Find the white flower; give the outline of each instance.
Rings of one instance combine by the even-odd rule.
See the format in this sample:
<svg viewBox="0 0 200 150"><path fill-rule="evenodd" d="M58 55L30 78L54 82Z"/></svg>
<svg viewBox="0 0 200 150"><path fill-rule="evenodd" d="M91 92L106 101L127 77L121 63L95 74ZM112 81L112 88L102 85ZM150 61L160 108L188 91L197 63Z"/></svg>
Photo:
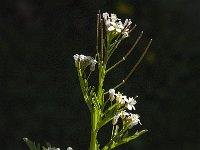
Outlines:
<svg viewBox="0 0 200 150"><path fill-rule="evenodd" d="M81 62L85 62L89 60L90 59L92 58L90 56L86 56L81 54L81 55L80 55L77 54L73 56L75 61L75 65L77 68L79 60Z"/></svg>
<svg viewBox="0 0 200 150"><path fill-rule="evenodd" d="M80 61L84 61L87 60L87 56L81 54L80 56L79 54L79 57Z"/></svg>
<svg viewBox="0 0 200 150"><path fill-rule="evenodd" d="M118 19L116 14L111 13L111 17L110 17L112 22L117 22L115 21L120 20Z"/></svg>
<svg viewBox="0 0 200 150"><path fill-rule="evenodd" d="M119 34L124 28L124 27L121 21L120 21L117 23L116 30Z"/></svg>
<svg viewBox="0 0 200 150"><path fill-rule="evenodd" d="M113 101L115 98L115 90L114 89L110 89L109 91L109 95L110 101Z"/></svg>
<svg viewBox="0 0 200 150"><path fill-rule="evenodd" d="M122 19L117 18L117 15L112 13L111 12L111 16L108 16L110 15L106 12L107 13L103 13L103 16L104 22L106 26L108 31L116 31L116 33L121 33L123 30L122 37L123 38L125 38L129 36L129 30L130 26L132 23L130 19L126 19L124 23L124 25L120 20Z"/></svg>
<svg viewBox="0 0 200 150"><path fill-rule="evenodd" d="M81 62L91 60L91 56L87 56L80 54L82 55L79 55L77 54L73 56L76 64L79 59Z"/></svg>
<svg viewBox="0 0 200 150"><path fill-rule="evenodd" d="M109 18L109 14L106 12L104 13L102 14L104 15L102 15L105 21L106 20Z"/></svg>
<svg viewBox="0 0 200 150"><path fill-rule="evenodd" d="M119 113L115 115L112 122L113 125L116 125L120 116L120 113Z"/></svg>
<svg viewBox="0 0 200 150"><path fill-rule="evenodd" d="M70 147L68 147L67 150L74 150Z"/></svg>
<svg viewBox="0 0 200 150"><path fill-rule="evenodd" d="M126 28L123 35L123 38L125 38L129 36L129 32L131 32L129 30L130 26L132 23L131 19L126 19L123 26Z"/></svg>
<svg viewBox="0 0 200 150"><path fill-rule="evenodd" d="M127 96L124 95L123 97L122 93L118 92L119 93L115 94L116 98L116 101L123 105L124 103L125 105L125 99L127 99Z"/></svg>
<svg viewBox="0 0 200 150"><path fill-rule="evenodd" d="M90 63L91 61L90 70L90 71L94 71L95 70L95 66L97 62L95 59L91 59Z"/></svg>
<svg viewBox="0 0 200 150"><path fill-rule="evenodd" d="M116 29L115 28L114 26L109 26L108 29L108 31L112 31Z"/></svg>
<svg viewBox="0 0 200 150"><path fill-rule="evenodd" d="M79 55L77 54L73 56L75 61L75 65L77 68L78 64Z"/></svg>
<svg viewBox="0 0 200 150"><path fill-rule="evenodd" d="M124 28L126 26L130 26L132 23L131 19L126 19L124 23Z"/></svg>
<svg viewBox="0 0 200 150"><path fill-rule="evenodd" d="M120 116L123 120L124 119L128 116L129 116L129 113L126 112L126 110L124 110L120 112Z"/></svg>
<svg viewBox="0 0 200 150"><path fill-rule="evenodd" d="M73 56L75 61L75 66L78 67L78 63L80 62L80 64L86 67L89 65L90 65L90 70L93 71L95 70L95 64L97 63L96 59L94 59L90 56L86 56L81 54L81 55L76 54L76 55Z"/></svg>
<svg viewBox="0 0 200 150"><path fill-rule="evenodd" d="M139 118L140 116L137 114L130 114L130 115L127 119L129 123L128 123L127 127L130 129L134 126L138 124L138 122L141 126L142 125Z"/></svg>
<svg viewBox="0 0 200 150"><path fill-rule="evenodd" d="M125 100L127 103L126 102L126 107L130 110L134 109L135 111L135 106L133 106L137 103L135 99L132 97L130 98L129 96L129 99L125 99Z"/></svg>
<svg viewBox="0 0 200 150"><path fill-rule="evenodd" d="M129 32L125 31L123 35L123 38L129 37Z"/></svg>
<svg viewBox="0 0 200 150"><path fill-rule="evenodd" d="M126 112L126 110L124 110L114 116L112 123L114 125L116 125L118 121L119 117L122 117L120 118L125 119L128 115L129 117L129 113Z"/></svg>
<svg viewBox="0 0 200 150"><path fill-rule="evenodd" d="M46 150L60 150L60 148L48 147L48 149Z"/></svg>

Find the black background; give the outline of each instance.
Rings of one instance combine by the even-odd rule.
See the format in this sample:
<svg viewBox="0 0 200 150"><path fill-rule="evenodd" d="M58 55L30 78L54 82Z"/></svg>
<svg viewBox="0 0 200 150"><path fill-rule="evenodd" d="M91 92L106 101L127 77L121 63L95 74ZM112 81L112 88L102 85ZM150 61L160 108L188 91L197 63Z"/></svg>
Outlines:
<svg viewBox="0 0 200 150"><path fill-rule="evenodd" d="M126 61L110 74L106 81L107 88L111 88L123 79L139 56L150 38L153 38L153 44L145 58L139 66L134 74L123 87L118 90L129 96L139 95L139 101L136 106L137 110L141 117L142 126L136 126L135 129L147 129L150 131L136 140L118 148L118 149L153 150L195 150L200 149L200 142L199 131L200 123L199 119L200 113L199 91L200 71L200 46L199 42L200 36L200 1L190 0L161 0L107 0L103 1L89 0L85 1L75 0L60 0L56 1L50 0L6 0L0 4L0 110L0 141L1 149L8 150L24 150L28 149L21 139L27 137L44 145L48 142L57 147L64 149L70 146L77 150L85 150L89 148L90 132L90 123L89 112L82 97L74 63L73 56L75 53L95 56L95 42L96 14L98 10L117 13L120 19L131 18L133 22L137 24L137 29L133 32L131 37L127 38L116 53L113 63L122 57L131 45L140 31L144 30L144 36L140 43L135 50ZM104 132L100 133L99 137L100 143L105 143L111 131L105 128Z"/></svg>

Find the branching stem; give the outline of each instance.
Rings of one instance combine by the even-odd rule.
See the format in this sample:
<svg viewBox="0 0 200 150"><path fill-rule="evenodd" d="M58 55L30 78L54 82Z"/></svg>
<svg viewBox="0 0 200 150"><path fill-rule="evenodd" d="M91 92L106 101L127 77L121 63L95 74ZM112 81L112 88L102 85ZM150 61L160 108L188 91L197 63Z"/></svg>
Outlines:
<svg viewBox="0 0 200 150"><path fill-rule="evenodd" d="M122 62L125 61L125 60L130 54L136 46L140 40L143 34L143 31L142 31L135 42L134 43L133 45L123 58L111 67L107 70L106 69L106 73L107 73L113 69L117 66Z"/></svg>
<svg viewBox="0 0 200 150"><path fill-rule="evenodd" d="M118 88L126 82L136 69L139 64L144 57L148 50L152 42L152 39L151 39L148 44L144 51L136 63L128 74L125 78L126 79L122 80L122 82L118 84L118 85L113 88L113 89L117 89Z"/></svg>

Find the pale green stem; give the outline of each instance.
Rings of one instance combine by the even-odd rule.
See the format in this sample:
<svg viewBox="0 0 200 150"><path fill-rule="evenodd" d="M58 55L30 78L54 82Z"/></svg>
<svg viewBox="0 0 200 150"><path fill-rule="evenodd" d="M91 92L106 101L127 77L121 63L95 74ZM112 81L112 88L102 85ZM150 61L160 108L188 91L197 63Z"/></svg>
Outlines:
<svg viewBox="0 0 200 150"><path fill-rule="evenodd" d="M113 145L115 146L111 147L113 143L117 138L122 136L127 130L127 128L123 128L119 133L112 138L110 140L106 145L107 146L103 146L105 147L101 150L110 150L116 147L118 145Z"/></svg>
<svg viewBox="0 0 200 150"><path fill-rule="evenodd" d="M151 39L148 44L144 51L134 66L128 74L124 80L122 80L122 82L118 84L118 85L113 88L114 89L116 89L125 83L133 73L141 61L144 57L150 46L152 42L152 39Z"/></svg>
<svg viewBox="0 0 200 150"><path fill-rule="evenodd" d="M106 69L106 73L107 73L113 69L121 63L121 62L125 61L125 60L130 54L136 46L140 40L143 34L143 31L142 31L136 40L133 45L123 58L111 67L107 70Z"/></svg>
<svg viewBox="0 0 200 150"><path fill-rule="evenodd" d="M126 25L120 34L119 34L115 40L117 42L114 42L110 48L107 50L109 50L109 54L108 58L112 57L111 56L114 52L118 46L124 38L121 37L124 32L125 31L127 26ZM136 25L134 25L134 27L130 30L129 34L130 33L136 28ZM111 42L114 37L109 41Z"/></svg>
<svg viewBox="0 0 200 150"><path fill-rule="evenodd" d="M99 11L99 14L97 16L97 39L96 48L98 61L99 71L99 85L103 84L102 83L101 79L103 67L102 66L103 55L102 52L103 54L102 44L101 45L101 51L99 55L99 36L100 38L100 42L102 43L103 41L103 35L102 35L103 33L101 29L103 24L102 23L101 15ZM91 135L90 146L89 150L96 150L98 149L97 140L97 125L99 117L98 110L93 106L94 108L92 112L91 110ZM97 102L99 105L100 101L100 96L102 92L101 87L100 85L98 88L98 98ZM100 30L99 28L100 26Z"/></svg>
<svg viewBox="0 0 200 150"><path fill-rule="evenodd" d="M99 27L100 23L99 18L100 18L100 14L101 13L97 14L97 30L96 35L97 33L96 37L97 35L96 39L97 38L96 46L96 50L97 54L98 62L100 61L99 52L99 46L98 48L99 44Z"/></svg>
<svg viewBox="0 0 200 150"><path fill-rule="evenodd" d="M95 108L93 112L91 114L91 129L92 127L91 132L91 136L90 145L90 149L88 150L98 150L97 139L97 131L98 133L97 128L98 116L98 112L96 108Z"/></svg>
<svg viewBox="0 0 200 150"><path fill-rule="evenodd" d="M100 17L100 25L101 39L101 59L103 62L103 46L104 42L103 35L104 37L103 30L103 21Z"/></svg>

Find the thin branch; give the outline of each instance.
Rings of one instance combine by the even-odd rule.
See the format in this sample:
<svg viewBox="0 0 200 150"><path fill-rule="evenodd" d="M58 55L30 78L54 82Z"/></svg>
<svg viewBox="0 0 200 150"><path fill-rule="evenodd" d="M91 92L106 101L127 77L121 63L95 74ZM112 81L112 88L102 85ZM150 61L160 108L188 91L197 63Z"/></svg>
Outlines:
<svg viewBox="0 0 200 150"><path fill-rule="evenodd" d="M104 41L103 36L103 18L102 20L100 16L100 23L101 37L101 59L103 62L103 53L104 55L103 50L103 45Z"/></svg>
<svg viewBox="0 0 200 150"><path fill-rule="evenodd" d="M125 83L128 79L133 73L136 69L139 64L144 57L150 46L152 42L152 39L151 39L148 44L144 51L140 57L137 62L126 77L124 78L126 79L122 80L123 81L112 89L117 89L118 88Z"/></svg>
<svg viewBox="0 0 200 150"><path fill-rule="evenodd" d="M142 31L136 40L133 45L122 59L115 64L107 70L106 69L106 73L110 71L117 66L122 62L125 61L125 60L130 54L136 46L140 40L143 34L143 31Z"/></svg>
<svg viewBox="0 0 200 150"><path fill-rule="evenodd" d="M96 41L97 39L96 44L96 49L97 53L98 61L100 60L99 55L98 44L99 46L99 28L100 20L99 22L100 14L101 13L97 14L97 27L96 25L97 30L96 35L97 36L96 39L97 37Z"/></svg>
<svg viewBox="0 0 200 150"><path fill-rule="evenodd" d="M137 25L136 24L130 29L129 33L130 33L135 29Z"/></svg>
<svg viewBox="0 0 200 150"><path fill-rule="evenodd" d="M116 39L114 40L118 42L113 42L117 44L115 45L114 43L113 47L112 45L111 48L109 51L109 56L110 54L109 58L111 56L114 51L124 38L121 37L124 35L122 35L127 28L128 24L124 27L124 28L119 34L116 38ZM136 23L131 29L129 32L129 33L133 31L133 29L137 28L136 27Z"/></svg>

